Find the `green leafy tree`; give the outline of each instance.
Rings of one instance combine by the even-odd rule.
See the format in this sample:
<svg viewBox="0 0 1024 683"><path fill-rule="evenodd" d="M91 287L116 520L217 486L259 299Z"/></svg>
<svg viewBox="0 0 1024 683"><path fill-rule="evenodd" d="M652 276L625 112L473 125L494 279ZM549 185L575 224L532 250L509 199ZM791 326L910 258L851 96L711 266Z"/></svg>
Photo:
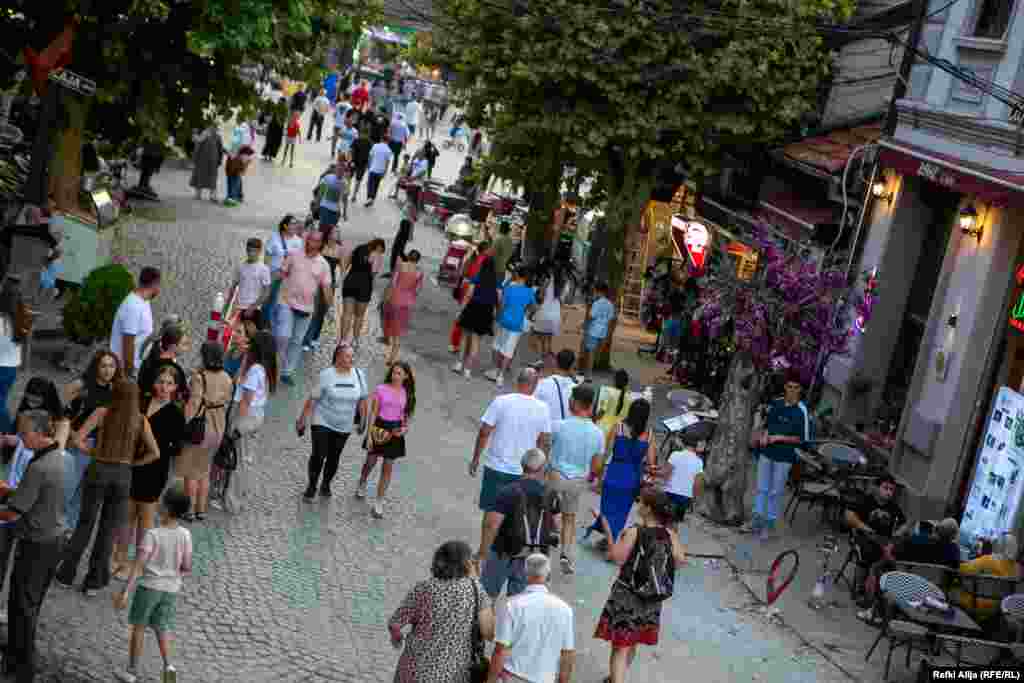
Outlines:
<svg viewBox="0 0 1024 683"><path fill-rule="evenodd" d="M380 16L381 0L51 0L47 2L12 0L9 8L0 13L0 32L9 56L19 55L25 46L41 51L62 29L66 20L75 15L80 21L75 35L71 70L97 81L95 98L61 95L58 120L59 137L51 172L61 205L70 206L76 198L83 130L123 144L150 141L162 143L171 135L182 141L212 116L226 118L236 111L250 116L261 103L253 83L242 76L240 66L260 65L299 80L318 77L326 48L347 41L351 44L364 25ZM13 70L1 76L8 81Z"/></svg>
<svg viewBox="0 0 1024 683"><path fill-rule="evenodd" d="M520 158L527 149L542 155L556 141L562 164L599 177L607 197L606 214L611 242L608 278L614 290L622 286L624 274L623 249L627 229L636 224L660 174L680 162L696 177L713 171L725 148L767 143L790 131L815 104L830 62L818 26L851 16L853 0L725 0L713 3L664 0L627 0L587 2L572 0L438 0L435 32L436 60L458 73L469 110L481 116L499 148L511 147Z"/></svg>

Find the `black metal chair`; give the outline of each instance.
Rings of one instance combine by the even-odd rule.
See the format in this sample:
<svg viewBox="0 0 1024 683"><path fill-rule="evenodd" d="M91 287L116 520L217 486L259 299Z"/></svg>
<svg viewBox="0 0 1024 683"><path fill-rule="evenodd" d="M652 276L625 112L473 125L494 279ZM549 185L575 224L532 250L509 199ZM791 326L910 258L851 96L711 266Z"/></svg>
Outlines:
<svg viewBox="0 0 1024 683"><path fill-rule="evenodd" d="M893 650L899 647L907 647L905 666L909 669L914 643L926 643L931 632L927 628L912 622L893 618L897 609L897 603L923 600L927 597L945 601L945 596L941 589L922 577L904 572L888 572L881 577L879 587L881 598L883 623L879 634L866 655L865 661L869 660L880 641L885 638L889 641L884 680L888 680Z"/></svg>

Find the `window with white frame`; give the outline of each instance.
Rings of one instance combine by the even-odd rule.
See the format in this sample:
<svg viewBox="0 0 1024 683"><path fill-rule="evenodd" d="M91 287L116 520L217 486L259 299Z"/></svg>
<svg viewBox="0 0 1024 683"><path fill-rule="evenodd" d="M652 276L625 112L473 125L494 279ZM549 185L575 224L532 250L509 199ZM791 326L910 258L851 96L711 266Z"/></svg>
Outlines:
<svg viewBox="0 0 1024 683"><path fill-rule="evenodd" d="M979 38L998 40L1004 39L1013 15L1015 0L977 0L972 31L970 35Z"/></svg>

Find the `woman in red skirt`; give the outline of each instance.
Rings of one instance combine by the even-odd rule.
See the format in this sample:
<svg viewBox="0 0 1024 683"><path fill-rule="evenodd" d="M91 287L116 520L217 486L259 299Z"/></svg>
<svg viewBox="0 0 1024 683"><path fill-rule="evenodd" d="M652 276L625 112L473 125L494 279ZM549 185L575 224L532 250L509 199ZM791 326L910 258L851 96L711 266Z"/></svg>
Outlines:
<svg viewBox="0 0 1024 683"><path fill-rule="evenodd" d="M604 683L623 683L628 668L635 658L637 645L657 645L659 636L662 599L646 599L637 594L633 587L642 583L644 577L634 575L634 568L647 569L643 561L637 562L637 552L653 553L656 545L663 545L674 561L667 571L674 572L674 567L686 562L686 551L673 528L674 510L671 500L663 492L644 488L634 508L641 523L625 529L608 551L608 559L621 566L619 575L614 584L595 631L595 637L611 643L610 674ZM603 527L607 538L612 539L612 532L603 516L594 510L595 516Z"/></svg>
<svg viewBox="0 0 1024 683"><path fill-rule="evenodd" d="M408 331L412 311L418 294L423 284L424 276L417 266L421 257L418 251L412 250L407 254L403 255L394 270L388 293L383 305L383 334L389 345L390 351L387 363L391 365L399 361L400 340Z"/></svg>
<svg viewBox="0 0 1024 683"><path fill-rule="evenodd" d="M456 300L460 302L463 300L468 281L478 273L483 263L489 255L490 244L487 240L477 245L476 254L466 267L460 280L461 284L457 284L454 293ZM462 343L462 330L457 316L451 327L449 349L449 353L458 353Z"/></svg>

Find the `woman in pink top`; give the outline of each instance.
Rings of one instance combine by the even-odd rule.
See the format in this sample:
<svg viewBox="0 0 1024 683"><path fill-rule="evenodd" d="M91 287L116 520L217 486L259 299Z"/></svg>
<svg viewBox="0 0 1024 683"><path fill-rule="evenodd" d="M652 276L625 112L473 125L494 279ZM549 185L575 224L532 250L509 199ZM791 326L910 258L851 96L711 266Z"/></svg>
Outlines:
<svg viewBox="0 0 1024 683"><path fill-rule="evenodd" d="M405 456L405 435L415 408L415 384L413 372L407 363L401 362L392 364L383 383L378 384L371 396L370 412L368 419L369 429L364 443L367 453L357 488L356 497L362 499L366 497L367 481L379 458L384 458L377 488L377 497L372 509L373 517L383 518L383 501L392 477L394 461Z"/></svg>
<svg viewBox="0 0 1024 683"><path fill-rule="evenodd" d="M388 364L394 364L398 362L401 337L407 333L413 307L424 280L424 274L417 268L421 257L419 251L411 250L397 265L386 297L383 304L383 334L390 348Z"/></svg>

